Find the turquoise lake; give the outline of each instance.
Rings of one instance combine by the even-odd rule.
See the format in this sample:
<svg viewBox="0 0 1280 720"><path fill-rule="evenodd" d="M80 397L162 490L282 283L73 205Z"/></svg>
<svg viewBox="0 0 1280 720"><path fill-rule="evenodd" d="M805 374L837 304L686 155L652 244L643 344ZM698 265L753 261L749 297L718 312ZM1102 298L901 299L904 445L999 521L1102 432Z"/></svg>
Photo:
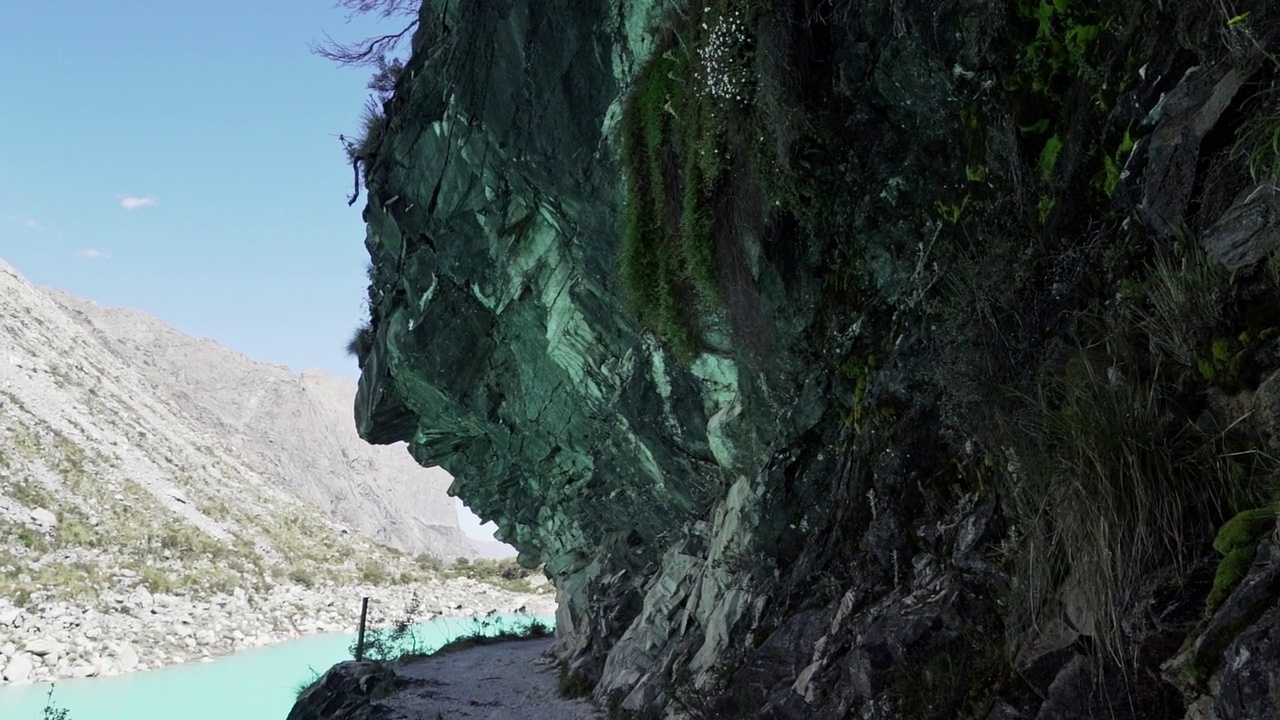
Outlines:
<svg viewBox="0 0 1280 720"><path fill-rule="evenodd" d="M108 677L57 681L53 696L56 706L69 710L68 720L276 720L284 720L294 703L299 683L310 679L340 661L350 659L349 648L355 637L354 633L309 636L273 646L244 651L205 662L195 662L152 671ZM532 619L552 628L555 620L551 617L520 615L498 615L486 621L463 618L437 618L414 627L419 644L424 651L434 650L450 640L479 631L489 634L526 627ZM0 720L40 720L50 685L43 684L0 687Z"/></svg>

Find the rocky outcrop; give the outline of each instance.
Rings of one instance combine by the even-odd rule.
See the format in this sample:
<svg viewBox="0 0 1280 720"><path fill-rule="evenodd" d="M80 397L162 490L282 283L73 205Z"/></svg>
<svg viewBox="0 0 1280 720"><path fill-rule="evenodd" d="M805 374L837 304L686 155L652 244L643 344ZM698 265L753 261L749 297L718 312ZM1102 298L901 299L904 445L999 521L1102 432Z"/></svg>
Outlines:
<svg viewBox="0 0 1280 720"><path fill-rule="evenodd" d="M370 720L391 718L394 712L377 702L404 689L410 683L396 675L393 669L376 662L342 662L333 667L317 682L305 690L288 716L289 720L320 720L339 717L355 720Z"/></svg>
<svg viewBox="0 0 1280 720"><path fill-rule="evenodd" d="M452 471L457 492L533 565L545 562L560 597L558 654L598 700L624 713L676 712L777 717L1070 717L1082 710L1174 718L1209 701L1223 717L1261 709L1272 680L1240 658L1275 653L1264 622L1277 592L1208 549L1220 525L1236 512L1265 504L1271 468L1257 451L1268 429L1236 412L1280 364L1276 340L1280 287L1261 176L1280 165L1247 129L1266 122L1276 19L1266 3L1248 3L1234 16L1158 3L743 3L509 1L496 4L424 2L410 57L365 156L372 334L356 399L356 427L371 443L407 442L416 460ZM1177 662L1206 632L1216 638L1196 669ZM1217 620L1239 605L1232 592L1251 593L1248 614Z"/></svg>

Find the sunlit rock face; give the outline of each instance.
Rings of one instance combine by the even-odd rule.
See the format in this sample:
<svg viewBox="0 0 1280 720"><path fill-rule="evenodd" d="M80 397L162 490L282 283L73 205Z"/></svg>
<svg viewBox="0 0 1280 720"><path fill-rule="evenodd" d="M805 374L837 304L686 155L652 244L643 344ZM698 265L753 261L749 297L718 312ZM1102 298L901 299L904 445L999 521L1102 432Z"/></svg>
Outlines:
<svg viewBox="0 0 1280 720"><path fill-rule="evenodd" d="M639 611L645 583L684 526L707 518L730 486L757 475L769 448L812 427L825 406L820 379L786 371L785 344L775 350L773 378L745 366L730 353L709 353L684 364L639 327L621 296L616 277L622 202L620 175L605 130L617 109L621 87L649 49L642 29L661 13L652 3L564 3L514 2L501 8L457 3L442 19L437 9L424 8L416 50L389 110L389 133L370 169L367 246L376 265L376 342L365 362L357 404L357 423L364 437L376 442L407 441L419 463L442 465L457 478L452 489L483 517L497 521L502 539L518 547L527 563L545 562L561 591L565 643L598 662ZM736 515L756 510L744 502L731 511ZM798 386L807 388L804 407L797 405ZM802 329L804 313L790 311ZM706 601L719 601L709 586Z"/></svg>
<svg viewBox="0 0 1280 720"><path fill-rule="evenodd" d="M744 219L720 265L740 264L727 308L707 308L696 352L682 353L638 317L618 275L628 221L622 131L628 101L652 59L683 51L706 67L736 62L668 40L716 3L511 1L492 3L425 2L410 57L361 166L365 174L373 342L363 355L355 424L370 443L408 442L414 459L452 472L453 489L533 566L544 562L560 593L559 656L600 700L623 710L808 717L951 717L961 710L998 717L1056 717L1087 702L1137 708L1138 716L1178 716L1192 703L1214 702L1208 687L1161 671L1196 625L1217 559L1208 548L1225 507L1187 520L1182 555L1152 553L1113 614L1100 609L1083 564L1059 546L1047 585L1035 585L1018 558L1039 524L1023 488L1053 462L1036 465L1023 405L1045 377L1073 377L1072 348L1120 347L1098 374L1110 389L1150 382L1147 350L1087 335L1144 277L1151 258L1178 235L1205 236L1206 263L1253 269L1275 244L1264 223L1270 196L1247 193L1247 171L1224 150L1261 64L1244 45L1222 48L1207 34L1185 39L1202 52L1193 61L1164 40L1208 20L1195 10L1115 3L1095 7L978 2L909 7L901 3L751 3L745 45L760 108L764 155L733 165L756 141L740 135L721 146L734 169L732 212ZM1171 403L1170 416L1200 428L1224 392L1251 394L1280 361L1258 349L1249 376L1189 385ZM1136 675L1091 663L1103 642L1117 642L1144 657ZM1259 37L1274 30L1250 11ZM1223 667L1219 647L1203 672ZM1261 284L1246 304L1277 290Z"/></svg>

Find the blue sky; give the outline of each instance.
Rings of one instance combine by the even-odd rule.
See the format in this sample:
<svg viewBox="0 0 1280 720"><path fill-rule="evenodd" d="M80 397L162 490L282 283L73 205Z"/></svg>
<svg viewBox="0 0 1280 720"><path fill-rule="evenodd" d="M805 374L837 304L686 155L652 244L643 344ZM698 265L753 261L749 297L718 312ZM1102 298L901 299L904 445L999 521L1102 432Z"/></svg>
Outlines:
<svg viewBox="0 0 1280 720"><path fill-rule="evenodd" d="M356 377L358 370L343 348L364 313L363 202L346 206L353 176L337 136L357 130L370 70L339 67L309 52L308 43L330 35L346 41L400 29L395 18L377 26L371 17L346 22L347 12L323 0L171 0L60 0L56 2L0 1L0 180L0 255L31 280L107 304L148 311L187 334L210 337L257 360Z"/></svg>

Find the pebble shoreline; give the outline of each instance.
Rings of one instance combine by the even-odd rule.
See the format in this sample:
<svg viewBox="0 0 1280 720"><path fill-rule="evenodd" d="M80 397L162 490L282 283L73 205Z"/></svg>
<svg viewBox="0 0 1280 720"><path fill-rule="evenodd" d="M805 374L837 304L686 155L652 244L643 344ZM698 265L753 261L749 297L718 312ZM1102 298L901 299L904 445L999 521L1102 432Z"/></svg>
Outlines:
<svg viewBox="0 0 1280 720"><path fill-rule="evenodd" d="M105 594L93 606L60 601L33 610L15 607L9 600L0 596L0 685L116 675L193 662L320 633L354 632L358 626L361 597L370 597L368 626L382 627L402 616L415 593L421 602L418 617L424 620L434 615L463 618L493 614L526 612L535 615L553 615L557 606L548 584L540 594L518 594L467 578L394 586L307 587L293 584L274 587L267 595L255 597L241 589L203 599L150 593L140 586L127 593Z"/></svg>

